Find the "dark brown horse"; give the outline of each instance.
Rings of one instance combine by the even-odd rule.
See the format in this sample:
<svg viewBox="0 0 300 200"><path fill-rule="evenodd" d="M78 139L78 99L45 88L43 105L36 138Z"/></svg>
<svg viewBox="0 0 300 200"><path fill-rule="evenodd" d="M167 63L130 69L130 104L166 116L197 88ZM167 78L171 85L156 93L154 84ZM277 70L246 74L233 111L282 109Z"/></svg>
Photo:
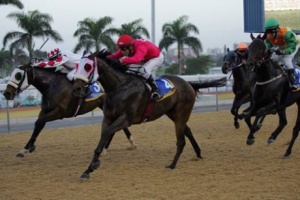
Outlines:
<svg viewBox="0 0 300 200"><path fill-rule="evenodd" d="M253 40L249 47L249 58L246 64L253 65L255 70L256 76L256 84L254 89L253 94L254 103L252 104L250 112L247 118L251 118L251 116L255 116L255 119L249 133L247 140L247 145L252 145L255 141L254 134L259 128L257 125L258 120L265 115L278 113L279 117L279 125L275 131L271 135L268 140L268 144L273 143L279 134L287 124L286 113L286 107L290 106L296 103L298 107L298 113L296 122L294 127L291 141L283 157L286 158L291 154L293 145L295 141L298 136L300 128L300 91L291 91L289 87L289 83L288 78L283 68L276 63L271 60L269 55L266 50L266 47L264 41L265 36Z"/></svg>
<svg viewBox="0 0 300 200"><path fill-rule="evenodd" d="M223 61L222 70L223 73L226 74L231 71L233 76L234 81L233 85L232 90L235 96L233 102L231 110L231 114L234 115L234 125L237 130L240 126L240 125L238 121L240 119L244 119L244 115L249 112L249 107L246 109L240 114L239 111L240 107L244 104L249 102L252 98L252 93L255 82L256 81L255 74L252 69L248 66L242 63L238 65L237 58L237 53L234 51L229 51L224 57ZM250 129L251 125L252 126L250 121L246 121L246 123Z"/></svg>
<svg viewBox="0 0 300 200"><path fill-rule="evenodd" d="M41 110L36 121L32 135L25 147L17 155L17 157L24 157L24 154L28 152L33 152L36 148L34 143L47 122L65 118L68 118L87 113L98 107L102 109L105 96L105 94L93 100L87 102L83 102L77 113L76 113L79 103L79 98L74 96L72 90L72 83L66 78L65 74L56 73L51 69L46 69L30 66L32 65L28 64L15 69L12 74L9 82L3 94L7 100L14 100L15 95L26 89L29 85L33 85L42 95ZM124 131L133 148L136 147L133 142L131 134L126 127ZM107 149L112 138L112 136L106 144L105 149Z"/></svg>
<svg viewBox="0 0 300 200"><path fill-rule="evenodd" d="M126 67L112 62L106 58L106 54L100 51L92 54L84 56L81 60L77 73L75 82L73 86L74 93L80 96L84 93L84 88L87 84L95 76L99 77L98 79L106 91L107 97L104 104L104 118L102 124L101 138L95 150L92 161L86 171L81 175L81 179L85 180L89 178L91 172L99 168L100 164L99 157L103 150L105 144L110 135L117 131L135 124L141 124L142 120L149 101L149 91L140 77L133 74L125 73ZM195 101L195 93L194 89L203 88L203 84L193 84L193 86L181 78L176 76L162 76L167 80L171 81L174 86L174 94L165 98L163 98L154 103L154 109L147 121L153 121L165 115L169 117L174 122L175 126L177 142L177 149L172 163L166 167L172 169L175 167L186 143L185 136L190 140L196 154L197 158L202 158L200 148L187 124L191 114Z"/></svg>

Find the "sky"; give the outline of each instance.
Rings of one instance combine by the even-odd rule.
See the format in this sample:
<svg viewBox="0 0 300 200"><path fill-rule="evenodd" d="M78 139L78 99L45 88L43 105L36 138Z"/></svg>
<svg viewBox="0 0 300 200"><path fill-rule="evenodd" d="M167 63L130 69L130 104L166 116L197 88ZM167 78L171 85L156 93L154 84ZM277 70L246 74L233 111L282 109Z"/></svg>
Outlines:
<svg viewBox="0 0 300 200"><path fill-rule="evenodd" d="M58 31L62 37L64 41L60 43L56 43L50 40L45 44L42 50L47 51L57 48L64 50L73 50L79 39L73 37L74 32L78 28L77 23L88 17L98 19L105 16L109 16L113 18L112 26L116 28L120 28L121 24L131 22L142 17L142 23L148 30L151 36L151 4L152 0L128 0L124 1L120 0L50 0L21 0L24 6L24 10L20 10L14 6L0 6L0 40L1 38L0 48L3 48L3 38L6 33L13 31L23 31L17 25L15 21L6 17L9 13L17 11L23 11L27 13L29 11L38 10L43 13L49 13L53 18L52 29ZM162 37L162 25L166 23L170 23L184 15L188 16L188 22L194 24L199 30L201 34L195 35L201 42L205 54L209 48L224 48L224 45L232 49L234 44L241 42L250 42L250 37L249 33L244 33L243 4L243 0L155 0L155 43L158 44ZM35 45L37 49L43 44L43 40L38 40Z"/></svg>

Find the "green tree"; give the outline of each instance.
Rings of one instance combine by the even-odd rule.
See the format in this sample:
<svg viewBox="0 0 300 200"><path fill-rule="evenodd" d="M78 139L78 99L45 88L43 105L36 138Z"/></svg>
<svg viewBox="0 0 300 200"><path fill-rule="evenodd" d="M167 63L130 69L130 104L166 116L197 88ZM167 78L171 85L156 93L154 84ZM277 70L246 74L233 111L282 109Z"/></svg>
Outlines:
<svg viewBox="0 0 300 200"><path fill-rule="evenodd" d="M52 39L57 42L63 41L59 33L51 29L50 23L54 21L51 15L34 10L27 13L21 12L14 12L10 13L7 17L15 20L20 28L24 30L24 32L19 31L15 31L7 33L3 39L3 43L4 47L6 46L9 41L12 41L9 48L11 52L16 48L26 48L29 54L29 58L33 56L34 46L35 48L34 38L40 38L44 39L47 37Z"/></svg>
<svg viewBox="0 0 300 200"><path fill-rule="evenodd" d="M6 51L3 47L0 51L0 72L1 76L0 77L4 77L11 72L13 67L12 68L13 64L13 59L11 54L7 49Z"/></svg>
<svg viewBox="0 0 300 200"><path fill-rule="evenodd" d="M78 24L79 27L75 32L73 36L78 38L78 42L74 49L74 52L77 52L82 49L86 50L90 50L94 47L97 52L101 49L101 45L105 45L108 49L114 49L115 44L112 38L113 35L116 34L115 29L111 27L110 26L113 20L113 18L106 16L102 18L100 18L97 20L89 18L85 18L83 21L79 21Z"/></svg>
<svg viewBox="0 0 300 200"><path fill-rule="evenodd" d="M148 31L142 24L142 19L138 19L129 23L125 23L121 25L121 28L115 30L118 36L125 34L129 35L134 38L142 38L143 34L146 38L150 38L149 32Z"/></svg>
<svg viewBox="0 0 300 200"><path fill-rule="evenodd" d="M27 63L31 60L29 58L28 56L24 50L20 49L14 49L14 52L12 54L13 64L14 62L13 67L16 67L22 64Z"/></svg>
<svg viewBox="0 0 300 200"><path fill-rule="evenodd" d="M188 21L188 17L186 16L182 16L177 19L171 23L165 23L162 28L163 36L159 43L159 47L162 49L165 48L167 52L169 50L168 49L172 44L177 43L178 59L177 74L181 74L182 72L182 65L180 65L181 57L183 55L183 51L184 45L185 45L191 48L196 55L199 56L199 55L202 50L202 45L199 39L193 36L191 36L191 33L199 34L199 30L196 26L192 24L187 22Z"/></svg>
<svg viewBox="0 0 300 200"><path fill-rule="evenodd" d="M195 58L192 58L186 59L185 63L186 67L185 73L186 75L199 74L206 74L208 73L210 68L213 66L214 62L211 56L207 55L203 55L205 56L199 56ZM177 72L177 68L178 64L172 64L172 65L164 67L164 73L166 74L175 75Z"/></svg>
<svg viewBox="0 0 300 200"><path fill-rule="evenodd" d="M16 6L20 9L23 9L24 7L22 3L20 2L22 1L16 0L0 0L0 6L3 5L11 5Z"/></svg>
<svg viewBox="0 0 300 200"><path fill-rule="evenodd" d="M186 74L190 74L188 75L195 74L207 74L209 71L209 67L210 69L214 62L211 57L212 56L206 55L202 56L200 56L196 58L187 59L186 64L187 67L185 75Z"/></svg>

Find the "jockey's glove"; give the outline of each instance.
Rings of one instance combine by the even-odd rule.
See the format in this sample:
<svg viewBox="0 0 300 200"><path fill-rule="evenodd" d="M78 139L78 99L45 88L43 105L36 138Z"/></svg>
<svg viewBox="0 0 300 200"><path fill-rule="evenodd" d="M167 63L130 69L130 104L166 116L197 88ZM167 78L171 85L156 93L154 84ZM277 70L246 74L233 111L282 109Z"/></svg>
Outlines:
<svg viewBox="0 0 300 200"><path fill-rule="evenodd" d="M109 59L111 62L111 64L121 65L120 60L119 59L115 59L109 58Z"/></svg>
<svg viewBox="0 0 300 200"><path fill-rule="evenodd" d="M284 55L285 54L283 50L280 50L278 49L274 52L278 55Z"/></svg>

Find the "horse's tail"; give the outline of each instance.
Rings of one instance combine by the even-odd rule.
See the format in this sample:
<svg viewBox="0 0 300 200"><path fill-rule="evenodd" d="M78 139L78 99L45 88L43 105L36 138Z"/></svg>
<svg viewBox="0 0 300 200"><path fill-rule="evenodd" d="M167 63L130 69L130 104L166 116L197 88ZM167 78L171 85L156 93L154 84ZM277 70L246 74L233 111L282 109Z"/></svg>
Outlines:
<svg viewBox="0 0 300 200"><path fill-rule="evenodd" d="M211 80L207 80L199 82L189 82L189 83L193 88L196 91L198 91L198 89L212 87L221 87L226 86L227 81L227 77L222 77L222 78Z"/></svg>

